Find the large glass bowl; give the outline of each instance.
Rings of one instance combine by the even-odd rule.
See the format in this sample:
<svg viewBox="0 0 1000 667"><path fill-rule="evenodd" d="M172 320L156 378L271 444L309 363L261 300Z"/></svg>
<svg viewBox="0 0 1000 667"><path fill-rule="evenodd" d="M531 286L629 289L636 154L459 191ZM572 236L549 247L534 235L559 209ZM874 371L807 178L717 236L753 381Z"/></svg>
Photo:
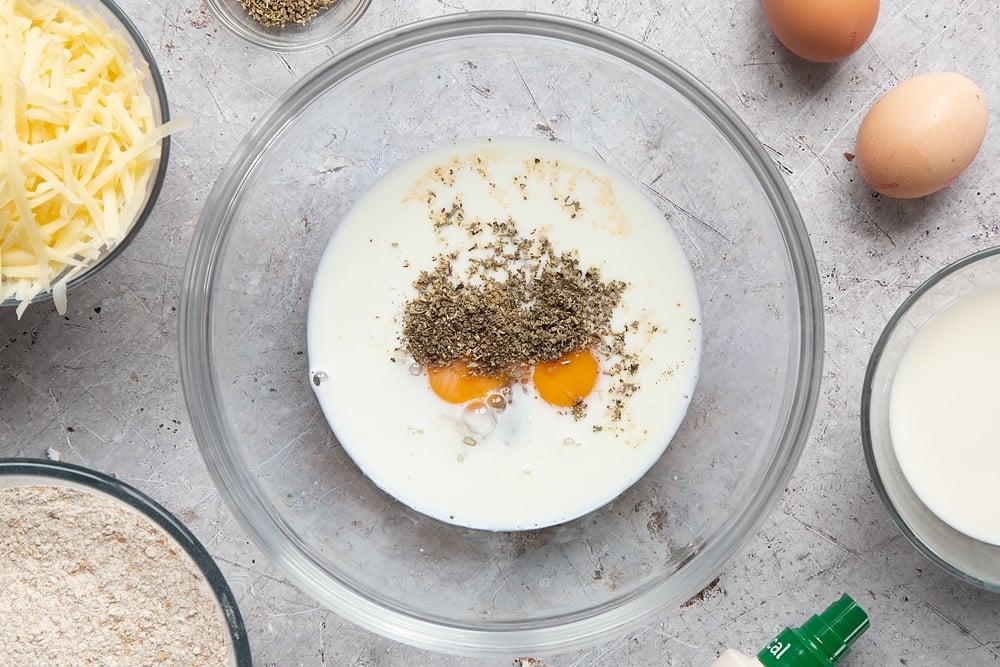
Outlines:
<svg viewBox="0 0 1000 667"><path fill-rule="evenodd" d="M162 125L170 120L167 96L162 77L152 52L132 20L113 0L65 0L66 4L82 9L88 15L95 14L124 40L134 65L143 76L143 88L150 100L156 126ZM160 153L155 168L143 187L135 196L142 198L142 205L138 207L134 219L121 221L128 231L120 242L104 249L85 269L67 282L67 292L98 273L120 255L136 236L155 206L166 175L170 146L170 135L160 139ZM54 292L47 290L36 295L30 303L44 302L52 299ZM0 307L15 307L21 304L19 300L12 296L0 301Z"/></svg>
<svg viewBox="0 0 1000 667"><path fill-rule="evenodd" d="M413 24L372 39L323 64L286 94L248 134L209 196L196 232L185 274L180 319L183 388L197 439L211 473L241 524L291 580L326 606L367 629L425 648L466 655L513 655L570 650L622 634L683 603L709 583L755 530L778 499L806 441L821 377L822 311L817 272L803 223L775 165L741 122L711 91L661 55L603 28L543 14L476 12ZM696 276L702 307L704 340L699 381L685 420L663 457L637 484L608 505L569 523L530 532L494 533L447 525L410 510L379 490L357 469L332 434L310 389L305 322L311 281L323 248L350 206L387 168L415 154L473 135L523 135L549 138L598 156L639 183L680 238Z"/></svg>
<svg viewBox="0 0 1000 667"><path fill-rule="evenodd" d="M943 311L964 297L988 290L1000 288L1000 246L980 251L956 261L933 274L903 302L887 324L874 348L866 371L861 398L861 427L864 452L873 483L892 520L906 537L924 556L959 579L988 590L1000 593L1000 546L979 540L958 530L935 514L921 499L906 477L895 452L890 425L890 399L893 385L901 360L919 331Z"/></svg>

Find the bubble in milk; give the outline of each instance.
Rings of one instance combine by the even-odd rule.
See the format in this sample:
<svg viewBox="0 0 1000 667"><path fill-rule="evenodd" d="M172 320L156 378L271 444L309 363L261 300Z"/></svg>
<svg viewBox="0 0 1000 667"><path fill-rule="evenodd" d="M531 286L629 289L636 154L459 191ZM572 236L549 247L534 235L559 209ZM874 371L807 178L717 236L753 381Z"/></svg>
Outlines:
<svg viewBox="0 0 1000 667"><path fill-rule="evenodd" d="M496 415L484 401L473 401L464 407L462 414L462 421L470 432L475 435L484 436L489 434L495 429L498 420Z"/></svg>

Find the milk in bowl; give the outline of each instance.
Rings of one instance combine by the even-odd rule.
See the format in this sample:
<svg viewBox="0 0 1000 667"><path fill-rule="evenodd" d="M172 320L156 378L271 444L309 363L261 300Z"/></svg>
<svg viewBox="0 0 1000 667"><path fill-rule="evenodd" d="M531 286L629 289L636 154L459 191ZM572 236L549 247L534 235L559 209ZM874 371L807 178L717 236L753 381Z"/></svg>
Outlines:
<svg viewBox="0 0 1000 667"><path fill-rule="evenodd" d="M310 382L324 414L340 444L373 483L413 509L451 524L497 531L533 529L568 521L606 504L632 485L661 457L685 416L697 379L701 342L701 317L694 276L682 248L660 212L631 181L599 159L559 143L519 137L487 137L435 149L402 162L379 179L354 205L328 242L315 276L307 315Z"/></svg>

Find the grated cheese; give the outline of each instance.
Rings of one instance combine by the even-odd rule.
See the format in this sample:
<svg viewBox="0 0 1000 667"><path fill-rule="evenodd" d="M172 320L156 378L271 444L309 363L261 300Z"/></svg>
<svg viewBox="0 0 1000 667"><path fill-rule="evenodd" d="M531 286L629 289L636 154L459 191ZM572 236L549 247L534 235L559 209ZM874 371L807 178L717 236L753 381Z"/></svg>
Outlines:
<svg viewBox="0 0 1000 667"><path fill-rule="evenodd" d="M0 0L0 302L16 300L19 319L34 296L50 290L58 312L65 313L67 282L80 275L124 239L140 211L158 163L161 139L189 123L177 119L156 127L152 103L142 84L147 72L134 63L125 39L95 14L53 0Z"/></svg>

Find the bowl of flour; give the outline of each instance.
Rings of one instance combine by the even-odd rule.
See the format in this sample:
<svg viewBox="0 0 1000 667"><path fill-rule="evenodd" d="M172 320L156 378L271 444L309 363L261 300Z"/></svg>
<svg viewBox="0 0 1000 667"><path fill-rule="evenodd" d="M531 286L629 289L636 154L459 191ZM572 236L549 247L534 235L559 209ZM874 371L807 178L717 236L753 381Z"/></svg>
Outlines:
<svg viewBox="0 0 1000 667"><path fill-rule="evenodd" d="M252 665L249 646L237 603L217 565L195 536L164 508L134 488L102 473L65 463L0 458L0 653L13 664L65 664L69 658L78 665L192 665L239 667Z"/></svg>

